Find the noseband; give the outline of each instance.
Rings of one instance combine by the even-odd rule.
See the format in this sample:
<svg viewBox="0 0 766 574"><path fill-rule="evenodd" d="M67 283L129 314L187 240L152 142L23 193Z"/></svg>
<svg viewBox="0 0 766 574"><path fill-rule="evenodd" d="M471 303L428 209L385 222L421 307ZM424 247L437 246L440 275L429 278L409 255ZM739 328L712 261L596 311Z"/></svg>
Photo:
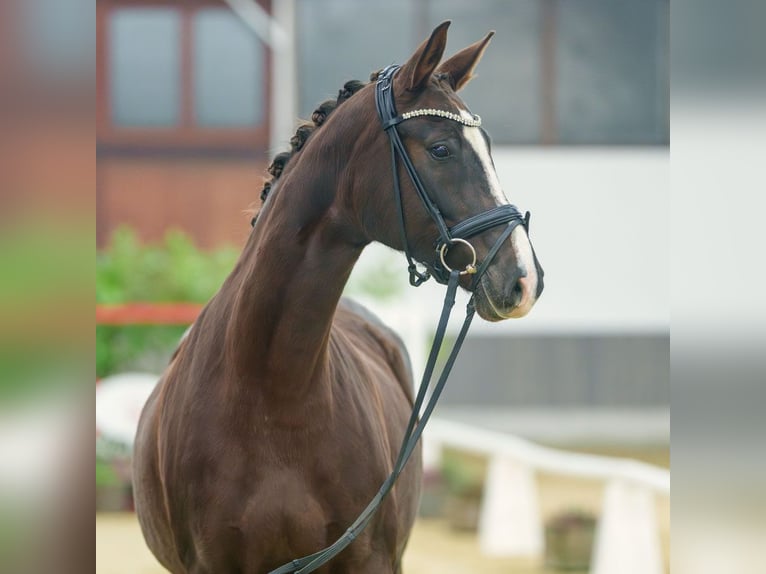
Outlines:
<svg viewBox="0 0 766 574"><path fill-rule="evenodd" d="M399 123L416 117L429 116L439 117L473 127L482 125L478 115L469 120L453 112L431 109L417 109L397 116L392 89L393 76L400 66L391 65L378 74L375 97L377 109L383 128L389 136L391 151L394 188L405 254L407 258L411 284L418 287L432 276L439 282L448 285L443 307L432 346L404 437L393 469L369 504L340 538L330 546L313 554L286 563L268 574L307 574L324 565L354 541L365 528L393 487L415 448L442 392L475 313L473 294L468 302L465 319L448 358L429 399L425 401L454 303L460 276L473 275L470 291L473 291L504 242L520 223L528 230L530 214L523 215L511 204L499 206L471 217L449 228L440 211L426 191L408 155L396 128ZM402 162L427 212L437 226L439 236L434 245L438 259L425 263L426 271L418 271L408 244L401 190L397 167L397 157ZM507 225L478 267L474 247L466 240L499 225ZM449 268L445 260L448 249L455 244L465 244L471 251L473 260L462 271Z"/></svg>
<svg viewBox="0 0 766 574"><path fill-rule="evenodd" d="M468 218L452 227L448 227L438 207L428 194L404 146L396 126L406 120L426 116L437 117L460 123L470 127L479 127L482 119L476 114L470 119L449 111L433 109L417 109L397 115L393 92L393 79L399 65L391 65L380 72L377 79L375 97L377 111L383 128L389 136L395 199L399 216L400 230L407 260L410 282L414 286L419 286L433 276L439 283L447 284L451 270L444 260L447 250L457 242L466 245L473 254L473 261L460 273L474 276L472 284L473 289L500 247L517 225L522 224L528 229L529 211L524 217L515 206L508 204L499 206ZM439 257L426 264L426 271L418 271L407 239L404 208L397 164L397 159L403 164L426 211L437 227L439 236L435 243L435 250ZM480 267L476 269L476 254L468 239L490 229L507 223L507 228L487 255Z"/></svg>

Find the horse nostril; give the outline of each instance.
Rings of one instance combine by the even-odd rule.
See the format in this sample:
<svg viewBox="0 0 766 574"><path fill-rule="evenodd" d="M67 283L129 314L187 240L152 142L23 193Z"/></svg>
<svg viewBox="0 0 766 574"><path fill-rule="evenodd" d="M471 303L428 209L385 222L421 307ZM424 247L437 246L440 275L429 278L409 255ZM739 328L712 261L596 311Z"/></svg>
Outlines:
<svg viewBox="0 0 766 574"><path fill-rule="evenodd" d="M517 280L512 290L511 295L511 301L514 306L518 305L521 301L523 297L523 288L521 280Z"/></svg>

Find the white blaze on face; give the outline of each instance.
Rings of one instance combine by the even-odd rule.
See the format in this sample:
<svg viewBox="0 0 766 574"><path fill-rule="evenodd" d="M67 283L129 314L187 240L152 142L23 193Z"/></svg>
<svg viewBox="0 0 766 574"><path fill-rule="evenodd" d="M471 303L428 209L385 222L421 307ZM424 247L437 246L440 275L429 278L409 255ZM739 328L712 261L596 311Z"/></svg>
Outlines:
<svg viewBox="0 0 766 574"><path fill-rule="evenodd" d="M463 132L464 138L472 147L481 164L492 195L498 206L510 203L504 194L492 162L487 143L478 127L471 127L463 125ZM461 116L467 119L473 120L473 115L464 110L461 110Z"/></svg>
<svg viewBox="0 0 766 574"><path fill-rule="evenodd" d="M510 316L515 317L525 315L531 308L535 301L538 282L537 271L534 261L534 257L529 239L523 226L519 225L513 231L510 238L518 266L522 272L526 272L526 277L519 280L523 292L522 299L517 307ZM493 165L487 143L479 128L463 125L463 131L464 139L469 143L480 162L490 191L498 206L510 203L504 193ZM462 109L460 115L467 119L473 119L473 115Z"/></svg>
<svg viewBox="0 0 766 574"><path fill-rule="evenodd" d="M527 314L536 301L538 282L537 268L534 262L534 257L529 239L525 230L522 225L518 225L513 231L510 238L518 266L524 271L526 271L526 277L523 277L518 280L522 290L522 296L521 300L511 316L523 316Z"/></svg>

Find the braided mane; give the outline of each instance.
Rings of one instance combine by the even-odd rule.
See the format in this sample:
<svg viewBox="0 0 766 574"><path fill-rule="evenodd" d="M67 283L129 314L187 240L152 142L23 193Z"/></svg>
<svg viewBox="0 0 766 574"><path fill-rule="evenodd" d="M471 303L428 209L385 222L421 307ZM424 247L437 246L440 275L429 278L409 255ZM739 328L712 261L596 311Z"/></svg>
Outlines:
<svg viewBox="0 0 766 574"><path fill-rule="evenodd" d="M302 149L308 139L315 130L322 126L332 112L340 105L365 86L364 82L356 80L351 80L346 82L340 90L336 99L324 101L313 111L310 122L305 122L298 126L294 135L290 140L290 150L282 152L276 155L266 171L273 177L265 181L260 197L262 202L266 200L271 189L281 175L290 159Z"/></svg>

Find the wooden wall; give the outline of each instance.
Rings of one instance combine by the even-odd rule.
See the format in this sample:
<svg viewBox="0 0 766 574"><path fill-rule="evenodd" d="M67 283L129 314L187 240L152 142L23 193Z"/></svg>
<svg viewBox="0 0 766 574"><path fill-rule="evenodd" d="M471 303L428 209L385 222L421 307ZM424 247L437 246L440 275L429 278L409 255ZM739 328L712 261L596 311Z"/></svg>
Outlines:
<svg viewBox="0 0 766 574"><path fill-rule="evenodd" d="M195 97L196 53L200 45L194 31L195 17L202 11L213 9L229 13L228 3L220 0L100 0L96 6L97 44L96 48L97 90L96 136L97 148L97 247L104 248L115 229L121 225L132 226L143 241L159 241L169 229L176 228L187 232L201 248L209 248L224 244L242 245L249 232L249 219L243 212L251 203L259 201L267 160L270 108L271 53L263 47L263 75L258 82L263 95L260 112L261 121L257 124L211 125L199 120ZM114 55L118 44L114 26L116 16L125 11L154 9L173 11L180 23L179 34L173 40L180 56L175 72L179 83L177 99L178 118L175 124L148 125L115 119L113 112L118 86L112 80L116 75ZM270 0L256 0L266 11L270 11ZM236 62L221 61L222 66L237 66ZM140 43L142 38L136 35L135 42ZM122 49L126 48L123 36Z"/></svg>
<svg viewBox="0 0 766 574"><path fill-rule="evenodd" d="M97 244L99 248L106 246L113 231L120 225L132 226L143 241L159 241L169 229L176 228L187 232L201 248L209 248L224 244L242 245L250 231L249 218L243 212L254 202L258 202L266 166L265 159L134 158L108 157L98 159L97 187Z"/></svg>

